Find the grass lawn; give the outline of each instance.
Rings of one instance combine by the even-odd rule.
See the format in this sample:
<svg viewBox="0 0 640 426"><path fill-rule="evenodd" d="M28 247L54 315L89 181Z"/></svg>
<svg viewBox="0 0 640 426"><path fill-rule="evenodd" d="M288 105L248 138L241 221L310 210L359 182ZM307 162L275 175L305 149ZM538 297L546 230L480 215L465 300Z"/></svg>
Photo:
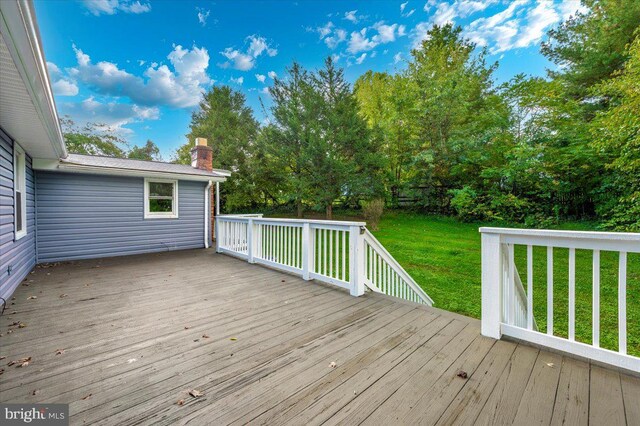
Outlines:
<svg viewBox="0 0 640 426"><path fill-rule="evenodd" d="M484 224L463 223L453 218L397 212L387 212L383 217L378 230L373 233L432 299L437 307L480 319L481 307L481 276L480 235L477 229ZM617 301L618 253L601 252L601 347L618 351L618 312ZM592 251L576 250L576 340L586 343L592 343ZM628 352L640 357L640 254L628 254L627 301ZM568 249L554 249L554 334L565 337L568 333ZM534 247L534 315L540 331L546 331L547 304L546 247ZM526 288L526 246L516 246L515 253L516 265ZM557 229L595 230L595 224L586 222L570 222L559 225ZM337 215L336 220L356 220L356 217Z"/></svg>
<svg viewBox="0 0 640 426"><path fill-rule="evenodd" d="M386 214L374 234L432 298L437 307L480 319L481 305L481 269L479 224L462 223L452 218L391 212ZM618 253L601 252L601 346L613 350L618 349L618 314L617 301ZM592 251L576 250L576 340L591 344L592 334ZM628 254L627 305L628 353L640 356L640 254ZM554 249L554 334L566 337L568 332L568 249ZM534 292L534 315L540 330L546 331L547 304L546 247L534 247ZM515 253L516 265L526 288L526 246L516 246ZM588 223L563 223L558 228L567 229L594 230L595 225Z"/></svg>

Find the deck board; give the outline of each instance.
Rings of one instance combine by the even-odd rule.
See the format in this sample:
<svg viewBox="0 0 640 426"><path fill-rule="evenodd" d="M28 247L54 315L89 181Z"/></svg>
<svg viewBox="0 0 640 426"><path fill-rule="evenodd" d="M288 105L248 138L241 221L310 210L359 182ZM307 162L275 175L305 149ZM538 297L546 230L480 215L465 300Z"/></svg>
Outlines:
<svg viewBox="0 0 640 426"><path fill-rule="evenodd" d="M640 378L524 345L481 337L477 320L371 293L357 299L333 287L301 279L206 250L175 252L65 263L35 269L16 292L0 322L0 355L4 362L32 356L29 367L5 366L0 379L0 402L70 403L71 424L312 424L602 424L639 424ZM204 391L204 396L196 399L187 395L190 388ZM468 373L466 380L456 375L459 369ZM23 329L10 325L16 321L27 325Z"/></svg>

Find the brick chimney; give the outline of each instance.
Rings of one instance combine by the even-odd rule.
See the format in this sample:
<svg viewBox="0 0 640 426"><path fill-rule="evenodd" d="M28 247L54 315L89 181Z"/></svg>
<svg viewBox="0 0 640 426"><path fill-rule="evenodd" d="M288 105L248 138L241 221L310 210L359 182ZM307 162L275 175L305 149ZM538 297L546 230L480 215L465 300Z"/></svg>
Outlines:
<svg viewBox="0 0 640 426"><path fill-rule="evenodd" d="M205 170L212 171L212 148L207 145L207 138L195 138L195 147L191 149L192 167Z"/></svg>

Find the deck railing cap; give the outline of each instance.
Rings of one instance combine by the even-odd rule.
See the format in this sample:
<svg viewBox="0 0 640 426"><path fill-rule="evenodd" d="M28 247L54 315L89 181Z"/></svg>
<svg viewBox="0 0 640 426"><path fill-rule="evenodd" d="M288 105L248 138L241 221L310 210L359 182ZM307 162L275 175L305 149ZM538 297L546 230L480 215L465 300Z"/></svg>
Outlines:
<svg viewBox="0 0 640 426"><path fill-rule="evenodd" d="M478 232L485 234L497 234L510 235L564 238L589 239L611 240L628 241L636 241L640 243L640 233L616 232L585 231L563 230L533 229L508 228L494 227L480 227Z"/></svg>

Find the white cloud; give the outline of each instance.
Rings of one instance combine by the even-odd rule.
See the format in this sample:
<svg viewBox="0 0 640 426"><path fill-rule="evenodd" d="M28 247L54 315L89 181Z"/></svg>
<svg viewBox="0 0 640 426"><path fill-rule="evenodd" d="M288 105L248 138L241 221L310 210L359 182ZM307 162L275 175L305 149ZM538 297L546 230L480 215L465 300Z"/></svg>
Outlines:
<svg viewBox="0 0 640 426"><path fill-rule="evenodd" d="M356 59L356 63L358 64L362 64L362 62L366 59L367 55L367 53L364 53L357 58Z"/></svg>
<svg viewBox="0 0 640 426"><path fill-rule="evenodd" d="M439 3L436 8L436 13L432 16L431 21L434 24L440 26L450 23L454 22L454 20L458 15L455 4L443 3Z"/></svg>
<svg viewBox="0 0 640 426"><path fill-rule="evenodd" d="M344 17L343 19L347 20L355 24L356 23L357 23L360 18L356 15L357 11L358 10L355 10L351 11L345 12Z"/></svg>
<svg viewBox="0 0 640 426"><path fill-rule="evenodd" d="M269 88L268 87L264 87L260 89L259 92L260 93L267 96L270 96Z"/></svg>
<svg viewBox="0 0 640 426"><path fill-rule="evenodd" d="M397 37L400 37L406 35L406 27L403 25L394 24L390 25L385 24L384 21L379 21L372 26L363 28L358 32L352 32L348 43L347 51L353 54L371 50L377 46L395 41ZM367 37L367 31L370 29L378 32L370 38Z"/></svg>
<svg viewBox="0 0 640 426"><path fill-rule="evenodd" d="M47 66L52 83L52 88L55 95L60 96L73 96L78 95L79 89L75 81L69 78L65 78L62 72L56 64L51 62L47 62Z"/></svg>
<svg viewBox="0 0 640 426"><path fill-rule="evenodd" d="M53 93L59 96L73 96L78 95L79 89L75 82L65 79L59 79L52 84Z"/></svg>
<svg viewBox="0 0 640 426"><path fill-rule="evenodd" d="M403 57L402 53L400 52L399 52L395 54L393 58L394 64L396 64L402 61Z"/></svg>
<svg viewBox="0 0 640 426"><path fill-rule="evenodd" d="M89 12L96 16L98 16L102 14L113 15L119 12L138 14L149 12L151 9L151 3L142 3L138 0L134 1L130 0L83 0L82 2Z"/></svg>
<svg viewBox="0 0 640 426"><path fill-rule="evenodd" d="M517 48L525 48L539 43L549 28L561 20L560 14L563 13L561 6L556 9L550 0L538 0L534 6L529 9L525 8L530 4L530 0L518 0L510 3L508 7L493 15L475 20L464 29L464 35L479 46L487 46L492 54L498 53Z"/></svg>
<svg viewBox="0 0 640 426"><path fill-rule="evenodd" d="M277 55L277 49L270 47L265 38L256 35L252 35L247 37L245 41L249 44L245 53L230 47L219 53L228 58L228 61L217 64L222 68L232 68L243 71L247 71L255 67L256 62L256 58L260 56L264 53L268 56L272 57Z"/></svg>
<svg viewBox="0 0 640 426"><path fill-rule="evenodd" d="M98 124L97 130L105 131L109 130L124 134L130 134L133 130L123 127L129 124L149 120L157 120L160 115L158 107L142 107L135 104L111 102L107 102L103 103L95 100L94 97L90 97L81 102L75 103L62 103L61 108L63 114L70 115L75 123L81 126L87 123L94 123Z"/></svg>
<svg viewBox="0 0 640 426"><path fill-rule="evenodd" d="M547 29L551 26L560 21L560 17L554 8L553 3L549 0L539 0L537 6L529 11L527 14L527 23L525 27L521 29L519 36L515 43L515 47L520 48L527 47L531 45L536 44L540 41L545 34Z"/></svg>
<svg viewBox="0 0 640 426"><path fill-rule="evenodd" d="M351 36L349 41L347 50L351 53L355 54L360 52L370 50L376 47L377 43L371 40L366 37L366 33L367 29L363 28L360 32L352 32Z"/></svg>
<svg viewBox="0 0 640 426"><path fill-rule="evenodd" d="M146 78L134 75L120 68L115 63L103 61L93 64L89 56L74 45L73 47L76 54L77 66L69 70L69 75L87 85L98 93L111 96L123 96L127 97L137 104L148 105L166 105L179 108L197 105L206 86L212 83L206 72L209 62L209 56L206 49L194 46L191 50L176 44L167 57L173 68L173 72L167 65L151 64L142 75Z"/></svg>
<svg viewBox="0 0 640 426"><path fill-rule="evenodd" d="M328 21L324 26L316 28L316 30L319 34L321 40L322 39L327 36L331 33L335 25L330 21Z"/></svg>
<svg viewBox="0 0 640 426"><path fill-rule="evenodd" d="M266 78L266 76L262 74L255 74L256 79L260 82L263 83L265 82Z"/></svg>
<svg viewBox="0 0 640 426"><path fill-rule="evenodd" d="M558 10L561 16L563 21L568 19L572 16L574 16L578 13L584 13L588 12L588 8L582 4L581 0L563 0L558 6Z"/></svg>
<svg viewBox="0 0 640 426"><path fill-rule="evenodd" d="M275 71L269 71L267 74L269 78L274 79L278 76L277 75Z"/></svg>
<svg viewBox="0 0 640 426"><path fill-rule="evenodd" d="M403 13L405 9L408 4L408 0L407 2L401 4L400 7L400 12Z"/></svg>
<svg viewBox="0 0 640 426"><path fill-rule="evenodd" d="M210 10L206 10L203 8L196 7L197 12L197 17L199 22L203 27L207 25L207 20L210 14Z"/></svg>
<svg viewBox="0 0 640 426"><path fill-rule="evenodd" d="M380 43L385 43L395 41L395 33L397 26L397 24L390 25L386 25L382 22L377 22L379 23L374 24L374 28L378 31L378 35L374 36L373 40Z"/></svg>
<svg viewBox="0 0 640 426"><path fill-rule="evenodd" d="M327 46L331 49L335 48L347 38L347 33L344 29L336 28L334 24L329 20L325 25L318 27L314 28L310 28L307 30L319 33L319 38L324 41Z"/></svg>
<svg viewBox="0 0 640 426"><path fill-rule="evenodd" d="M339 44L346 40L347 36L347 32L345 30L341 29L336 29L331 36L325 38L324 41L327 46L331 49L332 49L336 48Z"/></svg>
<svg viewBox="0 0 640 426"><path fill-rule="evenodd" d="M139 66L143 66L146 62L145 60L139 60L137 61Z"/></svg>
<svg viewBox="0 0 640 426"><path fill-rule="evenodd" d="M244 77L241 76L237 78L230 78L230 82L234 84L241 85L242 85L244 81Z"/></svg>

